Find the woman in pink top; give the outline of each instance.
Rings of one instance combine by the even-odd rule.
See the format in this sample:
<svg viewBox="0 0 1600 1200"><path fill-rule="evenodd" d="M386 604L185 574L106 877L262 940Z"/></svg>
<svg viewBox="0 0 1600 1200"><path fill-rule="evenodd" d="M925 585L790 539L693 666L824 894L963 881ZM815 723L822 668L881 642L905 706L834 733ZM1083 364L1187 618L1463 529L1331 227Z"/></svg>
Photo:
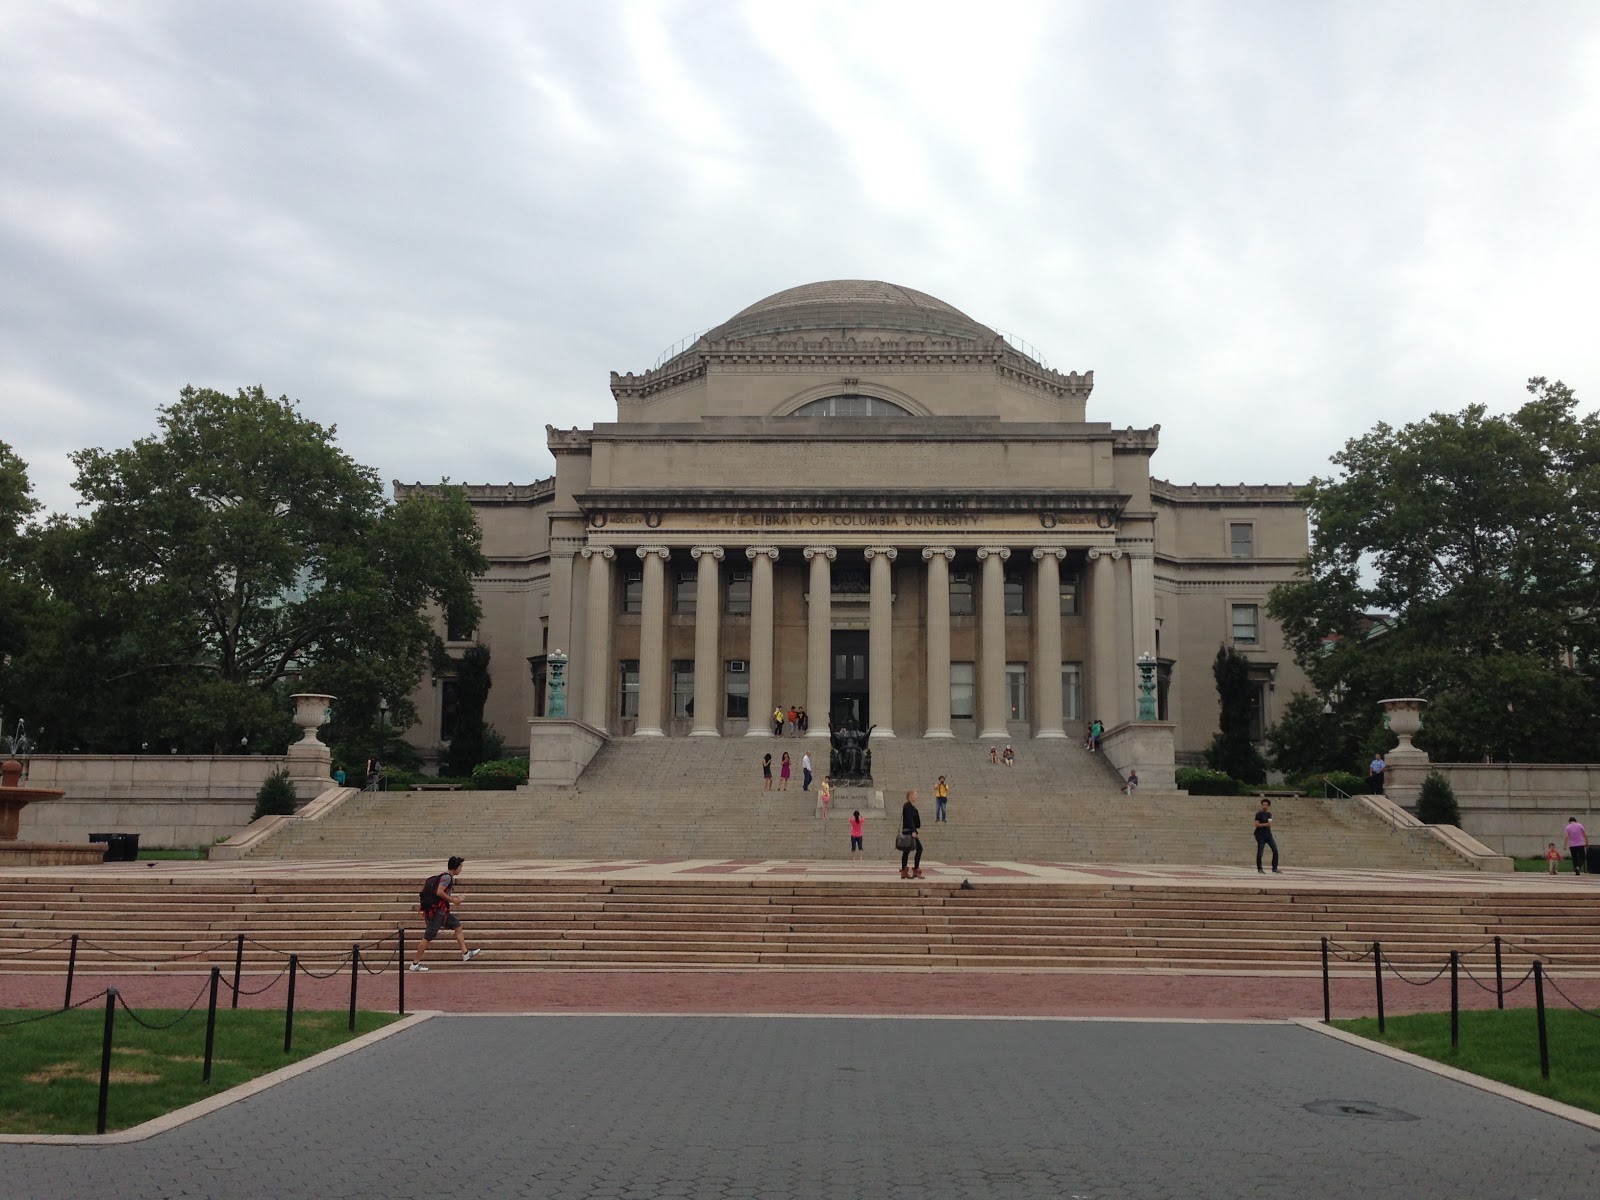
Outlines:
<svg viewBox="0 0 1600 1200"><path fill-rule="evenodd" d="M855 861L864 857L863 840L863 821L859 810L854 810L849 823L850 836L851 859Z"/></svg>
<svg viewBox="0 0 1600 1200"><path fill-rule="evenodd" d="M1565 828L1574 875L1586 872L1593 873L1593 863L1586 862L1587 854L1587 838L1585 828L1574 815Z"/></svg>
<svg viewBox="0 0 1600 1200"><path fill-rule="evenodd" d="M784 752L781 757L779 790L787 790L788 783L791 776L791 760L788 752Z"/></svg>

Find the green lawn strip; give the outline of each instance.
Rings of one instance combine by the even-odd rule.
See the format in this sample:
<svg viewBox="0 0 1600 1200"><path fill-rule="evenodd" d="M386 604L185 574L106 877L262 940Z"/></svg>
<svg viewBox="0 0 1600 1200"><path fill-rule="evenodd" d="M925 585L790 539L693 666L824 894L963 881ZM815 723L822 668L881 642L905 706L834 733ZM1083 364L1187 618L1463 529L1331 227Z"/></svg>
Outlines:
<svg viewBox="0 0 1600 1200"><path fill-rule="evenodd" d="M207 859L207 849L203 847L187 847L185 848L141 848L138 855L140 861L152 860L159 861L179 861L202 860Z"/></svg>
<svg viewBox="0 0 1600 1200"><path fill-rule="evenodd" d="M132 1127L400 1020L396 1014L358 1012L356 1034L348 1031L348 1012L296 1012L292 1053L283 1054L284 1016L283 1011L218 1009L211 1083L202 1083L206 1014L203 1005L170 1030L146 1030L119 1008L114 1030L111 1080L108 1096L108 1131ZM0 1030L0 1133L82 1134L95 1132L104 1017L103 1002L46 1019ZM174 1020L179 1010L139 1010L140 1017L154 1025ZM0 1010L0 1024L32 1015L29 1010Z"/></svg>
<svg viewBox="0 0 1600 1200"><path fill-rule="evenodd" d="M1460 1014L1460 1049L1453 1051L1450 1045L1450 1018L1448 1012L1389 1016L1385 1035L1379 1036L1376 1018L1333 1021L1334 1026L1345 1031L1592 1112L1600 1112L1600 1019L1566 1008L1547 1008L1546 1019L1551 1075L1548 1081L1541 1078L1535 1009L1463 1010Z"/></svg>

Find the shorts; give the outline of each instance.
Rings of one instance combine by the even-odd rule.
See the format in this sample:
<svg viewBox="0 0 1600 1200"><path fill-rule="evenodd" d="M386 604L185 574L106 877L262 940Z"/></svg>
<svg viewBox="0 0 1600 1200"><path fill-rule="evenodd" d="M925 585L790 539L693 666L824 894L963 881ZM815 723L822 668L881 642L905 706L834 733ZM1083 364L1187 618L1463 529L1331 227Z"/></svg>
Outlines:
<svg viewBox="0 0 1600 1200"><path fill-rule="evenodd" d="M428 917L422 940L429 941L434 940L442 929L455 930L460 927L459 918L454 914L447 911L436 912Z"/></svg>
<svg viewBox="0 0 1600 1200"><path fill-rule="evenodd" d="M859 836L851 836L850 841L850 849L853 851L863 849L863 837Z"/></svg>

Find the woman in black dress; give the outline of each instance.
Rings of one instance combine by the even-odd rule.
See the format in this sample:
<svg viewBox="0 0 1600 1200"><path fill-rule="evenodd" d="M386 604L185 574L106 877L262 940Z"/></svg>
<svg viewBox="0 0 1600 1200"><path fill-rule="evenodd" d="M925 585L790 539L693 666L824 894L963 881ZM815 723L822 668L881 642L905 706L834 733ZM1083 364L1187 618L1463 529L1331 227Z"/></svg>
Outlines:
<svg viewBox="0 0 1600 1200"><path fill-rule="evenodd" d="M902 809L902 834L909 835L912 840L912 847L902 850L901 878L924 878L920 866L922 847L920 837L921 817L916 805L917 791L907 791L905 802ZM915 860L911 870L907 867L914 849Z"/></svg>

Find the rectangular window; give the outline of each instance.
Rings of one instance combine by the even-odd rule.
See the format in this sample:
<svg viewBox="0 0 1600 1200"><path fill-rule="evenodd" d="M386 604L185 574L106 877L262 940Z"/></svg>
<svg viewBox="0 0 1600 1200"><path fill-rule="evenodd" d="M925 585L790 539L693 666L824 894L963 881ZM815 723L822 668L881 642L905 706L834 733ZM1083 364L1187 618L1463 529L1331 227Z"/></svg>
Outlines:
<svg viewBox="0 0 1600 1200"><path fill-rule="evenodd" d="M949 581L950 611L951 615L973 615L975 611L974 573L967 571L951 571Z"/></svg>
<svg viewBox="0 0 1600 1200"><path fill-rule="evenodd" d="M624 614L642 614L642 569L623 569L620 591L621 603L620 611Z"/></svg>
<svg viewBox="0 0 1600 1200"><path fill-rule="evenodd" d="M1007 571L1004 577L1003 598L1003 611L1006 616L1020 616L1026 614L1026 583L1024 574L1019 571Z"/></svg>
<svg viewBox="0 0 1600 1200"><path fill-rule="evenodd" d="M694 679L694 660L671 660L672 719L687 719L693 717Z"/></svg>
<svg viewBox="0 0 1600 1200"><path fill-rule="evenodd" d="M751 611L752 572L748 569L731 569L728 575L726 595L726 614L731 615L750 615Z"/></svg>
<svg viewBox="0 0 1600 1200"><path fill-rule="evenodd" d="M1252 680L1250 694L1249 737L1252 743L1261 743L1264 739L1264 733L1266 725L1267 699L1268 686L1266 681Z"/></svg>
<svg viewBox="0 0 1600 1200"><path fill-rule="evenodd" d="M697 610L698 586L698 570L679 571L674 575L673 611L678 614L693 615Z"/></svg>
<svg viewBox="0 0 1600 1200"><path fill-rule="evenodd" d="M1008 717L1009 721L1026 721L1028 717L1027 699L1028 685L1028 667L1026 663L1007 663L1005 671Z"/></svg>
<svg viewBox="0 0 1600 1200"><path fill-rule="evenodd" d="M1083 720L1082 705L1082 682L1083 674L1082 663L1062 663L1061 677L1062 695L1062 718L1067 721L1079 721Z"/></svg>
<svg viewBox="0 0 1600 1200"><path fill-rule="evenodd" d="M1060 616L1075 616L1080 615L1080 597L1079 580L1074 576L1063 576L1060 581Z"/></svg>
<svg viewBox="0 0 1600 1200"><path fill-rule="evenodd" d="M747 720L749 716L749 676L746 662L742 660L730 660L725 665L725 716L729 719Z"/></svg>
<svg viewBox="0 0 1600 1200"><path fill-rule="evenodd" d="M975 664L971 662L951 662L950 667L950 699L952 719L975 719L976 706L975 699Z"/></svg>
<svg viewBox="0 0 1600 1200"><path fill-rule="evenodd" d="M1235 558L1253 558L1253 525L1249 523L1229 523L1229 543L1231 556Z"/></svg>
<svg viewBox="0 0 1600 1200"><path fill-rule="evenodd" d="M1232 639L1235 643L1252 645L1258 643L1258 606L1253 604L1233 604L1231 608Z"/></svg>
<svg viewBox="0 0 1600 1200"><path fill-rule="evenodd" d="M639 714L639 660L623 660L619 662L620 676L619 718L636 718Z"/></svg>
<svg viewBox="0 0 1600 1200"><path fill-rule="evenodd" d="M468 624L465 619L447 620L446 640L450 642L468 642L472 641L476 632L476 627Z"/></svg>

